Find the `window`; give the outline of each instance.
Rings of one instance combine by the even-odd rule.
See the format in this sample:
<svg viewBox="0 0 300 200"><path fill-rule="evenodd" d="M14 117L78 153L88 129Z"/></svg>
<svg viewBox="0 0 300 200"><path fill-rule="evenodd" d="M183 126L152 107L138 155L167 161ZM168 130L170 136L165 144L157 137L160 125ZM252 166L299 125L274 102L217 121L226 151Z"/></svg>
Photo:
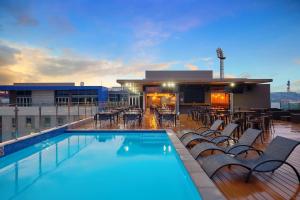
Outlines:
<svg viewBox="0 0 300 200"><path fill-rule="evenodd" d="M26 122L25 120L26 126L26 127L32 129L33 127L33 117L29 117L31 116L27 117L26 118Z"/></svg>
<svg viewBox="0 0 300 200"><path fill-rule="evenodd" d="M43 124L44 127L47 128L51 127L51 118L49 117L44 117Z"/></svg>
<svg viewBox="0 0 300 200"><path fill-rule="evenodd" d="M32 104L32 98L30 97L17 97L16 100L16 104L19 106L31 106Z"/></svg>
<svg viewBox="0 0 300 200"><path fill-rule="evenodd" d="M64 120L65 122L64 117L59 117L58 116L57 121L58 126L64 125Z"/></svg>
<svg viewBox="0 0 300 200"><path fill-rule="evenodd" d="M56 97L56 104L59 105L68 105L69 99L68 97Z"/></svg>
<svg viewBox="0 0 300 200"><path fill-rule="evenodd" d="M229 95L228 93L220 92L212 92L211 95L211 106L216 107L229 108L230 100L229 102L230 97L229 99Z"/></svg>
<svg viewBox="0 0 300 200"><path fill-rule="evenodd" d="M27 96L28 97L32 95L32 92L30 91L24 90L26 91L16 91L16 95L19 96Z"/></svg>

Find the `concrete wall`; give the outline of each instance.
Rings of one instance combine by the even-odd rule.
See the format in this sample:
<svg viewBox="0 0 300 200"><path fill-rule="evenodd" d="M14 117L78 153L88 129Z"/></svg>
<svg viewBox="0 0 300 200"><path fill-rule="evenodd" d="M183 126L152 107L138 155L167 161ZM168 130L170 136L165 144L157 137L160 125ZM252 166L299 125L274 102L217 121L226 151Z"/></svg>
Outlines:
<svg viewBox="0 0 300 200"><path fill-rule="evenodd" d="M55 101L55 92L50 90L43 90L45 91L41 90L33 90L32 93L32 104L35 105L45 104L48 105L54 105Z"/></svg>
<svg viewBox="0 0 300 200"><path fill-rule="evenodd" d="M270 84L259 84L252 87L251 90L245 92L241 94L233 94L233 105L234 109L238 109L239 108L243 109L258 108L270 108Z"/></svg>
<svg viewBox="0 0 300 200"><path fill-rule="evenodd" d="M181 80L195 80L208 79L212 79L213 77L213 71L209 70L199 70L195 71L146 71L145 73L146 79L155 80L168 80L172 81Z"/></svg>

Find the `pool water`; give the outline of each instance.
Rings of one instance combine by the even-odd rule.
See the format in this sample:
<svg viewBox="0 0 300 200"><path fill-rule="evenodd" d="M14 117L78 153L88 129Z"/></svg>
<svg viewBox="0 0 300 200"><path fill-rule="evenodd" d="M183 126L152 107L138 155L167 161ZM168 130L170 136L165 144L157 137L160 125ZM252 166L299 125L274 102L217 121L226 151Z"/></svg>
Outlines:
<svg viewBox="0 0 300 200"><path fill-rule="evenodd" d="M0 192L1 200L10 199L30 200L39 199L47 200L70 199L90 199L113 200L180 200L187 199L192 200L201 199L200 195L177 154L165 132L104 132L70 132L47 140L2 158L0 158Z"/></svg>

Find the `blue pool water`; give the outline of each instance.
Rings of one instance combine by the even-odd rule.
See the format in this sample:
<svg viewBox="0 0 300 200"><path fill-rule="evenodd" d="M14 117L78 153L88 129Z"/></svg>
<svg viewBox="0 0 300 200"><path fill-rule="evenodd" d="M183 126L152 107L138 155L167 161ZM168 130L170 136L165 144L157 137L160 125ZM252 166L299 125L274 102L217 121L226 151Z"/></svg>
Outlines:
<svg viewBox="0 0 300 200"><path fill-rule="evenodd" d="M193 183L165 132L136 132L132 133L112 132L103 133L91 132L76 132L72 133L66 133L56 137L49 139L30 147L9 155L0 159L0 199L40 200L77 199L125 200L181 200L185 199L192 200L201 199Z"/></svg>

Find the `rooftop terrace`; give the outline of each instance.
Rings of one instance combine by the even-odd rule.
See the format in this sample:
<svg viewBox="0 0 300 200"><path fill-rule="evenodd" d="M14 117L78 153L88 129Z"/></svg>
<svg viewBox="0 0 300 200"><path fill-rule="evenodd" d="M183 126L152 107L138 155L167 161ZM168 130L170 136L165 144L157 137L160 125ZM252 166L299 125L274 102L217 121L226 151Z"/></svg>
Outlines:
<svg viewBox="0 0 300 200"><path fill-rule="evenodd" d="M221 170L213 177L213 181L223 194L229 199L300 199L300 186L296 176L292 170L287 166L283 166L274 172L276 173L254 173L249 183L244 182L246 173L247 171L239 167L233 167L230 169L225 168ZM111 126L108 124L102 125L101 129L152 129L169 128L178 131L185 129L189 129L198 128L199 126L196 122L187 118L187 115L181 115L179 120L176 126L168 126L160 127L154 115L146 111L141 126L137 125L124 126L122 121ZM275 121L274 125L275 131L274 136L269 133L265 134L264 142L263 145L259 139L255 142L255 147L264 150L270 141L276 136L282 136L294 139L300 141L300 124L296 124L288 122L279 121ZM300 170L300 147L297 147L287 160L296 167L299 172ZM100 129L99 124L97 126L92 122L76 128L77 129ZM255 156L251 154L248 156Z"/></svg>

